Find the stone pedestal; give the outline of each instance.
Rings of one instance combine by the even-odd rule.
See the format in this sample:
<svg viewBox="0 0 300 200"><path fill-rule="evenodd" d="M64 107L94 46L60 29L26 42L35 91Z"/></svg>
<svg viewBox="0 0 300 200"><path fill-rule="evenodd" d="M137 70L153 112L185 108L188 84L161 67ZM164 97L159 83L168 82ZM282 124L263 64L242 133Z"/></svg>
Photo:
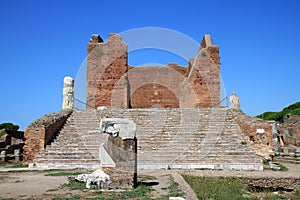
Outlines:
<svg viewBox="0 0 300 200"><path fill-rule="evenodd" d="M132 121L127 119L113 118L109 118L101 120L101 129L103 133L108 134L108 138L104 144L104 148L107 153L114 162L114 167L103 167L103 171L109 175L112 181L111 186L112 188L117 187L135 187L137 183L137 140L135 136L136 129L136 125Z"/></svg>

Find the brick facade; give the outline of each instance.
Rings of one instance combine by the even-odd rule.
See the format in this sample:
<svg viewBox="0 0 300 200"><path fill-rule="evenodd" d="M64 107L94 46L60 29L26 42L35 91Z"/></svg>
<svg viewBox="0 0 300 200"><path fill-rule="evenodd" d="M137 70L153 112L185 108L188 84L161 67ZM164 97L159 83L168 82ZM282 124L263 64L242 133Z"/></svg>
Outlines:
<svg viewBox="0 0 300 200"><path fill-rule="evenodd" d="M181 108L194 108L219 107L220 97L220 71L219 50L218 46L213 45L209 35L205 35L201 43L199 51L195 58L190 59L188 66L180 66L172 62L166 66L152 66L140 67L128 66L127 51L127 46L117 34L110 34L107 42L103 42L99 35L93 35L88 45L87 76L87 97L86 101L89 107L96 108L101 106L105 106L109 108L143 108L158 107Z"/></svg>
<svg viewBox="0 0 300 200"><path fill-rule="evenodd" d="M40 151L45 148L47 143L51 140L55 133L56 133L60 130L71 113L71 110L62 110L59 112L45 115L31 123L27 128L26 126L24 133L25 141L23 162L33 161Z"/></svg>

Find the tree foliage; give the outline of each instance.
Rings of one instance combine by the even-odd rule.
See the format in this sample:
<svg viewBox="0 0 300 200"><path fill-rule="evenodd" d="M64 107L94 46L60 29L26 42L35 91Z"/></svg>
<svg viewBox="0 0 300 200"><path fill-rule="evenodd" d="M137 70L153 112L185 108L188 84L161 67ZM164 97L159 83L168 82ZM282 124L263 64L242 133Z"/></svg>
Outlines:
<svg viewBox="0 0 300 200"><path fill-rule="evenodd" d="M19 126L12 123L3 123L1 124L0 125L0 129L3 129L11 131L17 131L19 128Z"/></svg>
<svg viewBox="0 0 300 200"><path fill-rule="evenodd" d="M290 105L282 109L282 111L278 112L270 112L272 111L265 112L257 116L259 118L261 118L265 120L273 120L283 122L283 120L288 114L299 115L300 115L300 102L296 102L296 103Z"/></svg>

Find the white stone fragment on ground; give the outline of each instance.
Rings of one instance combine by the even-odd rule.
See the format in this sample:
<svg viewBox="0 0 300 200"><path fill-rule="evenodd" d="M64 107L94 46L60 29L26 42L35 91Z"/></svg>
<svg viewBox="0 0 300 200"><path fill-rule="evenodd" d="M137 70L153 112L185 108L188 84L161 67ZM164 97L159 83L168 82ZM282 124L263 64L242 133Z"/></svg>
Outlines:
<svg viewBox="0 0 300 200"><path fill-rule="evenodd" d="M99 169L90 174L80 174L75 177L75 181L76 180L80 182L86 182L86 188L91 188L91 185L97 185L99 189L108 189L108 186L111 182L109 175L102 171L102 169Z"/></svg>

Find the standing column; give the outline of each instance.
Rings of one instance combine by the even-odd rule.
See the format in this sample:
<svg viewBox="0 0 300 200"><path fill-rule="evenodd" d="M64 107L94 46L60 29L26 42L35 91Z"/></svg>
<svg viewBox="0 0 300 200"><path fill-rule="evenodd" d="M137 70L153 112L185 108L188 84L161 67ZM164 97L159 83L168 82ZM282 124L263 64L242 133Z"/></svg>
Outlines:
<svg viewBox="0 0 300 200"><path fill-rule="evenodd" d="M65 77L64 80L63 96L63 100L62 109L73 109L74 107L74 80L70 77Z"/></svg>

